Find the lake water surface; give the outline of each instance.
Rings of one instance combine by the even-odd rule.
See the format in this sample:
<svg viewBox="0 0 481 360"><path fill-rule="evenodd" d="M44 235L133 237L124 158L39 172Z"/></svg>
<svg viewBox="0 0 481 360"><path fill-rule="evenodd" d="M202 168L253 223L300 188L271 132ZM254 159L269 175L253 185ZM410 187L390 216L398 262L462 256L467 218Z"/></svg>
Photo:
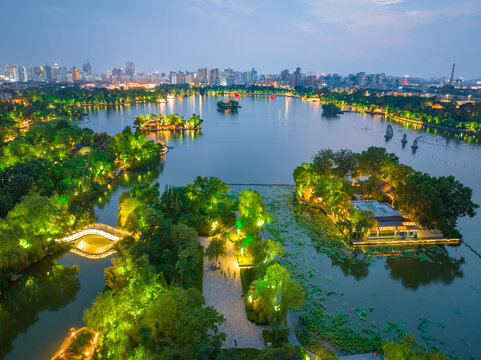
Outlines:
<svg viewBox="0 0 481 360"><path fill-rule="evenodd" d="M473 189L473 200L481 205L481 146L410 128L392 122L394 137L386 143L384 136L388 122L381 118L355 113L346 113L336 118L323 118L320 104L304 102L297 98L277 97L273 100L263 96L249 96L238 99L242 108L237 113L218 113L216 103L221 98L210 96L192 96L162 104L143 103L120 107L99 107L86 109L88 117L79 124L99 132L118 133L126 126L132 126L136 115L152 113L178 114L187 118L196 112L205 120L199 132L170 133L166 132L151 134L175 147L166 156L157 172L141 174L161 183L161 189L166 185L184 185L193 181L196 176L216 176L229 183L293 183L292 172L301 162L310 162L317 151L324 148L340 149L347 148L359 153L371 146L382 146L399 157L401 162L436 176L452 175ZM467 358L471 355L481 359L481 258L466 246L462 245L457 247L449 247L451 265L393 262L387 259L373 263L361 276L355 276L332 264L328 258L319 253L318 270L336 280L332 290L344 292L344 300L351 308L361 307L374 302L373 320L380 324L387 321L402 322L408 331L415 333L419 318L428 318L445 326L435 333L447 342L446 347ZM80 326L83 309L88 308L95 296L103 287L103 269L110 264L110 259L87 260L68 253L59 261L67 265L80 264L79 286L74 286L63 303L52 308L40 306L33 320L22 328L12 344L13 349L6 359L43 359L52 354L70 327ZM94 206L98 221L115 226L119 195L129 187L126 179L110 195ZM476 252L481 253L481 210L475 218L460 219L459 226L465 240ZM414 138L418 138L419 148L414 154L410 146ZM409 144L402 148L401 139L404 132L408 135ZM125 174L135 178L140 174Z"/></svg>

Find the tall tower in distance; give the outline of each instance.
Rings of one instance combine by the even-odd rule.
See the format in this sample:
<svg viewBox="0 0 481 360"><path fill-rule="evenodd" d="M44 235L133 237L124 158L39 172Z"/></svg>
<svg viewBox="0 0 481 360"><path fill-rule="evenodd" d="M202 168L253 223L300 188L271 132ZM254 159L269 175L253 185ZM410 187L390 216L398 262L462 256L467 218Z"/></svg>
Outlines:
<svg viewBox="0 0 481 360"><path fill-rule="evenodd" d="M91 66L89 60L87 60L87 63L83 64L83 74L86 75L90 75L92 74L91 70Z"/></svg>
<svg viewBox="0 0 481 360"><path fill-rule="evenodd" d="M453 82L453 80L455 67L455 63L453 63L452 68L451 75L449 83L451 86Z"/></svg>
<svg viewBox="0 0 481 360"><path fill-rule="evenodd" d="M131 78L131 79L135 77L136 73L134 64L132 63L134 62L128 62L127 61L126 66L125 74Z"/></svg>

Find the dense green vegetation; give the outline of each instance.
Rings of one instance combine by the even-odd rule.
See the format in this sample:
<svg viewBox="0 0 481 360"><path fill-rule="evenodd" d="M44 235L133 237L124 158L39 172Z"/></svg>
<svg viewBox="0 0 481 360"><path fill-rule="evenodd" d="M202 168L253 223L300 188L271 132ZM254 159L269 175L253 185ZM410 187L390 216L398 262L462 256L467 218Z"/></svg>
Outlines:
<svg viewBox="0 0 481 360"><path fill-rule="evenodd" d="M322 116L327 117L335 117L339 114L342 114L342 112L340 108L334 104L330 103L326 104L323 104L322 107L323 111Z"/></svg>
<svg viewBox="0 0 481 360"><path fill-rule="evenodd" d="M240 106L239 107L239 102L238 102L234 100L229 100L225 102L224 101L220 101L217 103L217 107L219 111L229 111L233 112L237 111Z"/></svg>
<svg viewBox="0 0 481 360"><path fill-rule="evenodd" d="M386 200L385 195L381 190L381 185L386 182L393 186L394 206L425 228L432 229L437 228L443 232L444 236L453 237L461 236L456 227L458 218L467 215L473 218L479 206L471 201L472 190L458 181L452 176L438 178L416 172L408 166L401 164L395 155L386 153L385 148L371 147L361 153L353 153L349 150L342 150L335 152L329 149L319 151L311 164L303 164L294 170L297 195L304 201L319 205L331 216L348 239L352 237L362 238L367 228L373 225L371 213L356 210L350 202L355 193L366 199Z"/></svg>
<svg viewBox="0 0 481 360"><path fill-rule="evenodd" d="M269 324L277 345L283 344L279 339L286 330L287 326L287 315L289 311L298 309L302 306L304 299L303 291L299 283L292 279L288 271L277 262L284 254L284 249L279 242L271 240L265 240L262 235L262 227L271 220L271 216L267 212L261 196L257 191L247 189L238 194L238 205L240 216L237 222L237 233L235 241L235 245L239 252L238 257L251 257L253 264L253 268L241 270L241 278L247 315L250 321L260 324Z"/></svg>
<svg viewBox="0 0 481 360"><path fill-rule="evenodd" d="M375 307L376 301L345 294L341 291L344 278L360 281L370 275L371 266L387 266L392 269L391 275L412 289L438 280L448 285L453 279L463 275L460 266L465 260L452 258L442 246L432 246L427 248L413 247L385 247L362 249L343 244L339 230L324 213L311 206L307 206L293 199L291 189L287 188L263 187L261 191L273 220L266 228L270 237L284 245L287 251L279 261L302 286L305 296L304 304L299 313L299 327L296 331L298 340L308 349L322 358L330 359L330 352L326 348L327 343L337 350L350 354L371 352L376 349L381 352L383 340L399 341L406 331L403 325L390 322L389 314L377 314L376 321L370 314L380 310ZM418 338L422 345L423 352L435 353L446 343L436 327L435 321L430 322L434 329L429 328L429 319L420 319ZM341 277L333 277L321 269L326 266L334 267L333 273L342 272ZM379 294L376 289L367 290L373 297ZM243 277L249 273L252 269L244 269Z"/></svg>
<svg viewBox="0 0 481 360"><path fill-rule="evenodd" d="M313 96L319 97L323 101L339 105L352 105L362 110L382 112L388 115L395 116L411 120L415 120L423 122L427 124L439 125L450 128L456 128L470 130L478 132L481 131L481 102L463 104L458 107L455 101L441 102L435 98L431 97L428 98L420 96L403 96L387 95L380 93L369 93L365 91L345 92L328 91L324 90L313 94Z"/></svg>
<svg viewBox="0 0 481 360"><path fill-rule="evenodd" d="M153 101L161 99L165 100L169 96L181 96L195 94L188 86L180 86L160 85L153 89L135 88L124 90L117 89L69 87L61 88L36 88L30 87L23 89L9 90L14 101L0 100L0 140L8 139L15 135L18 125L26 126L26 124L49 120L61 117L81 117L83 113L81 106L100 105L112 105L125 104L136 101Z"/></svg>
<svg viewBox="0 0 481 360"><path fill-rule="evenodd" d="M104 358L164 358L192 359L216 358L225 335L218 332L218 326L224 319L211 307L204 307L204 300L198 289L199 261L203 254L195 227L201 232L211 233L215 230L205 224L213 219L221 223L224 213L219 204L229 202L225 195L227 189L225 184L214 178L197 178L196 183L185 188L166 187L163 194L159 194L158 185L142 184L133 186L130 192L124 193L119 200L119 225L136 233L138 239L127 237L117 243L118 258L113 261L114 266L106 270L106 282L109 288L100 295L85 316L87 326L92 330L100 333L100 346L97 350L97 356ZM199 198L190 199L193 192L200 192Z"/></svg>
<svg viewBox="0 0 481 360"><path fill-rule="evenodd" d="M194 114L187 120L184 119L184 117L179 117L178 114L167 115L159 114L150 114L146 115L141 115L137 116L134 122L134 125L139 128L145 130L177 129L200 129L200 125L203 121L198 115Z"/></svg>
<svg viewBox="0 0 481 360"><path fill-rule="evenodd" d="M198 286L200 247L197 230L206 235L215 234L233 224L232 211L235 201L226 195L229 190L224 182L214 177L204 178L198 177L193 184L178 188L166 187L163 194L159 194L158 185L144 184L135 185L119 199L119 225L135 233L136 237L126 237L117 243L118 257L112 261L114 266L105 270L107 289L98 296L91 309L85 313L85 321L90 331L99 333L99 344L93 358L169 359L278 359L281 353L287 359L301 359L303 355L300 348L287 345L277 349L267 349L260 351L221 351L220 346L226 335L218 331L224 317L210 306L206 306ZM287 300L282 297L281 306L288 307ZM291 283L284 277L287 286Z"/></svg>
<svg viewBox="0 0 481 360"><path fill-rule="evenodd" d="M108 185L122 170L133 169L144 169L156 165L163 146L148 140L142 132L133 133L128 126L123 132L112 137L104 133L98 134L89 129L84 129L61 120L57 124L43 123L32 126L27 133L18 133L16 140L0 143L0 272L4 279L48 254L64 248L66 244L59 244L53 241L76 227L92 220L85 205L102 193L108 190Z"/></svg>
<svg viewBox="0 0 481 360"><path fill-rule="evenodd" d="M450 358L447 355L440 352L433 352L427 351L423 349L417 344L412 336L408 335L404 335L400 340L396 341L391 341L387 340L383 342L382 348L385 355L385 360L407 360L411 359L420 360L446 360Z"/></svg>

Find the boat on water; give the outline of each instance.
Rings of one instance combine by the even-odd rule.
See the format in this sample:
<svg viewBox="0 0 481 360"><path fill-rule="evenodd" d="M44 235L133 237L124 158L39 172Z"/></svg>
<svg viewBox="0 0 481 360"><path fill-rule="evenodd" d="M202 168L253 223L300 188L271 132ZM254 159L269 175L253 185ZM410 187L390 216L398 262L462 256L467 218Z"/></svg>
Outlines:
<svg viewBox="0 0 481 360"><path fill-rule="evenodd" d="M418 144L417 140L416 138L413 142L413 143L411 147L413 149L417 149L419 147Z"/></svg>
<svg viewBox="0 0 481 360"><path fill-rule="evenodd" d="M405 133L404 132L403 137L401 141L401 142L404 146L408 141L407 138L407 134Z"/></svg>
<svg viewBox="0 0 481 360"><path fill-rule="evenodd" d="M393 129L391 125L389 124L386 130L386 132L384 136L386 140L387 140L393 137Z"/></svg>

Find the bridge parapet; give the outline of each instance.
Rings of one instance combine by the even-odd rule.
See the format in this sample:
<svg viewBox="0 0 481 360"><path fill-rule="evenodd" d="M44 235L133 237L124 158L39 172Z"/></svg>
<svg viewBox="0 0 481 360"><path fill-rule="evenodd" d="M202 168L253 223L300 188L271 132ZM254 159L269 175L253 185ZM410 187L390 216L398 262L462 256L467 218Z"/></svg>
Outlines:
<svg viewBox="0 0 481 360"><path fill-rule="evenodd" d="M65 236L59 239L56 239L57 242L73 242L83 236L88 235L98 235L108 239L115 242L122 238L122 237L131 235L131 233L123 230L118 229L108 225L99 223L93 223L95 224L90 224L79 229L77 229L72 233Z"/></svg>

